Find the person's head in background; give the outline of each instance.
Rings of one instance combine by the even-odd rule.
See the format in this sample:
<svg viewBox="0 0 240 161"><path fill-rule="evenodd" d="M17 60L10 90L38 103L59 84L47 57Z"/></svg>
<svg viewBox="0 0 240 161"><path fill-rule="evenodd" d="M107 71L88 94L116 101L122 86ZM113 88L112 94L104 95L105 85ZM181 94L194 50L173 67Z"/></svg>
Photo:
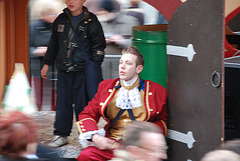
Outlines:
<svg viewBox="0 0 240 161"><path fill-rule="evenodd" d="M0 155L6 156L12 158L25 158L26 155L28 150L27 148L33 144L37 143L37 127L36 125L31 118L24 114L18 111L13 111L0 115ZM33 151L37 149L29 149ZM29 153L33 153L35 152L31 152Z"/></svg>
<svg viewBox="0 0 240 161"><path fill-rule="evenodd" d="M223 150L229 150L234 152L240 155L240 139L236 139L234 140L230 140L225 142L220 149Z"/></svg>
<svg viewBox="0 0 240 161"><path fill-rule="evenodd" d="M131 47L126 48L122 50L122 55L119 62L119 76L121 80L129 81L130 80L137 76L143 69L144 64L144 60L143 56L140 52L136 47L131 46Z"/></svg>
<svg viewBox="0 0 240 161"><path fill-rule="evenodd" d="M238 161L240 160L240 156L236 153L232 151L226 150L213 150L215 151L211 151L205 154L201 160L202 161Z"/></svg>
<svg viewBox="0 0 240 161"><path fill-rule="evenodd" d="M47 23L53 23L53 22L56 18L62 11L66 6L65 2L62 0L63 1L57 0L50 0L52 1L46 0L35 0L37 1L33 1L31 7L31 20L35 20L40 19L46 22Z"/></svg>
<svg viewBox="0 0 240 161"><path fill-rule="evenodd" d="M118 10L116 4L117 3L113 0L102 0L102 2L100 4L100 8L106 11L111 12L117 12Z"/></svg>
<svg viewBox="0 0 240 161"><path fill-rule="evenodd" d="M91 13L97 14L97 12L101 9L99 7L102 0L86 0L86 2L84 4L85 7L87 7L88 11L93 12Z"/></svg>
<svg viewBox="0 0 240 161"><path fill-rule="evenodd" d="M167 159L167 155L166 152L167 148L164 135L160 132L162 132L160 128L156 125L154 123L142 121L133 121L127 125L125 134L123 138L122 148L130 153L131 157L145 161L158 161L163 159Z"/></svg>
<svg viewBox="0 0 240 161"><path fill-rule="evenodd" d="M97 18L98 16L99 21L111 21L115 19L116 19L117 15L117 14L120 10L121 7L119 2L116 0L102 0L99 4L99 10L100 11L96 12Z"/></svg>

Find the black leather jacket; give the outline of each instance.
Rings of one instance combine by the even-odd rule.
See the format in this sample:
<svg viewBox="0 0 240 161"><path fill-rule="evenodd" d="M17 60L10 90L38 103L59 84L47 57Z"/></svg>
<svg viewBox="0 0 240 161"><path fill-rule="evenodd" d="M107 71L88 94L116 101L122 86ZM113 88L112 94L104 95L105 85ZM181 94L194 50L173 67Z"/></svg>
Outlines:
<svg viewBox="0 0 240 161"><path fill-rule="evenodd" d="M92 13L88 11L86 7L83 7L84 14L82 19L76 24L75 30L75 34L73 38L71 38L71 27L72 23L70 11L66 8L62 11L65 11L57 17L53 24L53 29L52 33L51 38L48 45L48 49L44 58L44 64L51 65L53 64L54 60L56 60L56 65L58 70L69 71L69 67L74 67L74 71L79 71L84 69L84 62L83 53L79 47L78 42L75 36L78 36L84 47L87 54L89 58L100 65L103 60L104 56L104 51L106 44L104 35L102 27L96 16Z"/></svg>

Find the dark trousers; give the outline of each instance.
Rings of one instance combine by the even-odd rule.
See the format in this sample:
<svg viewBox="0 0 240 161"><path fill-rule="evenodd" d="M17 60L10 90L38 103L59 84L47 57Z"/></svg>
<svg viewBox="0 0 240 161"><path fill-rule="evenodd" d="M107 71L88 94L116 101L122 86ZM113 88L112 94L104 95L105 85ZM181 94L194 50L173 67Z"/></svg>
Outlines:
<svg viewBox="0 0 240 161"><path fill-rule="evenodd" d="M86 94L85 83L85 79L84 72L80 71L76 72L72 72L58 71L57 92L56 116L54 125L55 131L54 130L54 135L66 136L70 135L73 123L73 111L75 112L76 116L76 120L78 120L78 116L80 112L84 109L88 102Z"/></svg>

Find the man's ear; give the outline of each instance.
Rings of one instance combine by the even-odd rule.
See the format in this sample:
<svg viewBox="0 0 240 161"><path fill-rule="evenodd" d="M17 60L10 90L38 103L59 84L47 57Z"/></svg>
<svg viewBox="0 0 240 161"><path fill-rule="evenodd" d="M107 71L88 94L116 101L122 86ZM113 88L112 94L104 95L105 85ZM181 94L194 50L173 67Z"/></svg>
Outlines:
<svg viewBox="0 0 240 161"><path fill-rule="evenodd" d="M142 73L143 67L143 65L138 65L137 68L136 72L137 72L138 75L141 71Z"/></svg>

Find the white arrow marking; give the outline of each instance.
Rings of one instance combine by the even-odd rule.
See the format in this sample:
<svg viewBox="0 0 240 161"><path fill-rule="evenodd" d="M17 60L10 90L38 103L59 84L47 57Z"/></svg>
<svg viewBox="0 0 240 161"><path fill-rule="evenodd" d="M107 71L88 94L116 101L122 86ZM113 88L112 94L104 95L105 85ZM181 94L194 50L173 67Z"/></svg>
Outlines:
<svg viewBox="0 0 240 161"><path fill-rule="evenodd" d="M193 136L193 133L190 131L189 130L187 134L186 134L173 130L168 129L168 138L187 144L187 145L190 150L193 146L193 143L196 142L196 141Z"/></svg>
<svg viewBox="0 0 240 161"><path fill-rule="evenodd" d="M169 55L173 55L178 56L187 57L189 61L192 61L194 56L197 53L194 50L193 46L194 45L190 44L186 47L184 47L169 45L167 45L167 54Z"/></svg>

